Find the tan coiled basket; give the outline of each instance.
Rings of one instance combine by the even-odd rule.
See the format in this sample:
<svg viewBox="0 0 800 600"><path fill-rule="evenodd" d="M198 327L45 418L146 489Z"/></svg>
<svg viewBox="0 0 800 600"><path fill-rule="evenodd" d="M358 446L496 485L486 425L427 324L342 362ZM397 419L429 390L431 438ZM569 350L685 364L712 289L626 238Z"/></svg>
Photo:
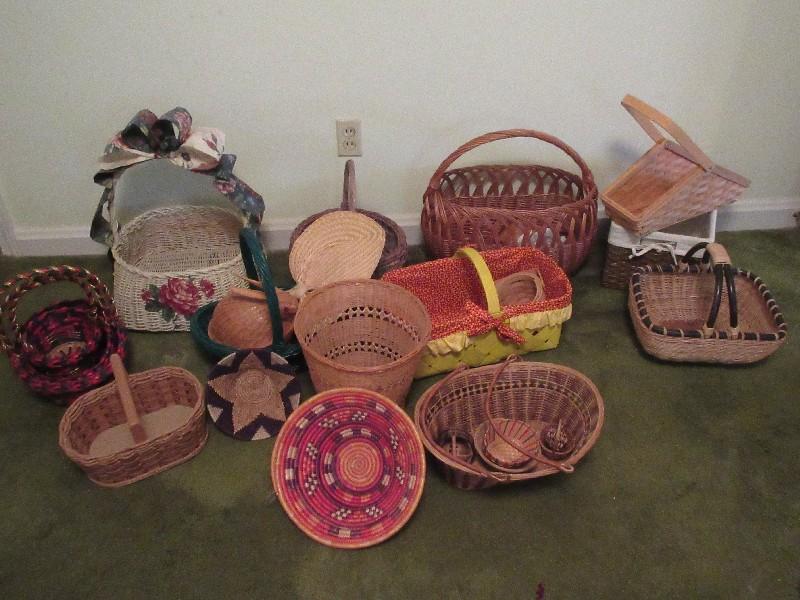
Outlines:
<svg viewBox="0 0 800 600"><path fill-rule="evenodd" d="M294 322L296 335L304 354L316 392L345 387L357 387L379 392L402 406L431 333L431 321L425 306L417 297L399 286L381 281L365 279L333 283L309 293L302 300Z"/></svg>

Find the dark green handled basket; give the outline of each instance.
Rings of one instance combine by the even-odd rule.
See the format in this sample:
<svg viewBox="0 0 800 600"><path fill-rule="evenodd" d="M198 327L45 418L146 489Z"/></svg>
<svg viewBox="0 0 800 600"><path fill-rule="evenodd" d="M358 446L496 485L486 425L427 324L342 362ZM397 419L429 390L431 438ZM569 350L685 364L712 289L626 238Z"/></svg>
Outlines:
<svg viewBox="0 0 800 600"><path fill-rule="evenodd" d="M273 342L269 349L289 360L302 356L300 346L295 343L288 343L284 338L279 303L269 266L256 233L252 228L246 227L241 229L239 236L243 259L248 277L260 280L264 292L272 326ZM221 344L211 339L208 334L208 327L218 302L212 302L202 307L192 316L190 324L191 334L199 346L208 354L218 359L242 349Z"/></svg>

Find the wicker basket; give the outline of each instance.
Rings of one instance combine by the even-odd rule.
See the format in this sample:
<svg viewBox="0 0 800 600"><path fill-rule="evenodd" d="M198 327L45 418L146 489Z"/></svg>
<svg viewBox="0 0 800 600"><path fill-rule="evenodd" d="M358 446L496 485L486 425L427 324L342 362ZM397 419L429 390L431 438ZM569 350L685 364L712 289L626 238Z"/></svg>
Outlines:
<svg viewBox="0 0 800 600"><path fill-rule="evenodd" d="M289 246L290 251L296 240L308 226L320 217L336 210L356 211L373 219L385 230L385 242L380 260L372 276L379 277L387 271L403 266L407 262L408 248L405 233L401 227L391 219L379 213L356 208L356 190L354 166L353 160L348 160L345 165L342 203L339 209L329 209L308 217L296 227L291 236Z"/></svg>
<svg viewBox="0 0 800 600"><path fill-rule="evenodd" d="M595 385L581 373L560 365L532 362L507 362L502 364L455 371L428 389L417 402L414 412L414 420L425 446L435 459L448 482L462 489L478 489L535 478L573 469L597 441L604 421L604 403ZM574 443L572 451L558 467L544 463L545 458L540 455L521 472L514 473L499 469L496 465L480 461L477 455L460 447L458 456L448 450L452 439L467 440L483 454L486 450L482 440L486 430L487 419L523 423L539 437L544 429L560 421L562 429ZM463 460L463 456L472 456L470 461Z"/></svg>
<svg viewBox="0 0 800 600"><path fill-rule="evenodd" d="M84 392L101 384L111 376L110 356L113 352L124 355L126 337L107 287L96 275L83 268L64 265L36 269L16 276L5 283L0 296L0 348L8 354L12 369L32 391L58 404L67 404ZM17 307L27 293L47 284L67 281L80 285L87 299L64 301L37 311L21 327L17 321Z"/></svg>
<svg viewBox="0 0 800 600"><path fill-rule="evenodd" d="M383 394L402 406L431 331L431 323L426 308L418 298L402 288L386 282L366 279L334 283L309 293L302 301L295 319L295 331L307 362L311 378L317 392L344 387L359 387Z"/></svg>
<svg viewBox="0 0 800 600"><path fill-rule="evenodd" d="M453 370L461 365L475 366L494 363L510 355L555 348L559 342L563 322L570 318L572 309L572 287L565 273L552 258L533 248L502 248L479 253L471 248L463 248L452 258L422 263L387 273L383 279L401 286L420 298L430 314L433 326L432 333L415 376L422 377Z"/></svg>
<svg viewBox="0 0 800 600"><path fill-rule="evenodd" d="M164 331L189 331L191 317L201 306L220 299L239 281L235 274L245 275L238 241L241 219L225 209L214 207L179 206L149 210L128 223L117 233L111 250L114 258L114 299L126 327L130 329L159 332Z"/></svg>
<svg viewBox="0 0 800 600"><path fill-rule="evenodd" d="M202 388L198 380L188 371L175 367L163 367L132 375L129 380L119 356L112 356L116 382L84 394L65 412L59 427L59 444L65 454L83 470L92 481L102 486L115 487L123 486L156 474L191 458L201 450L207 439L207 433Z"/></svg>
<svg viewBox="0 0 800 600"><path fill-rule="evenodd" d="M605 263L602 275L602 283L605 287L627 290L630 278L637 267L677 264L678 257L684 257L693 246L701 242L714 242L717 212L716 210L658 232L654 232L643 237L635 235L612 221L609 232Z"/></svg>
<svg viewBox="0 0 800 600"><path fill-rule="evenodd" d="M716 165L671 119L637 98L627 95L621 103L656 144L617 179L601 196L610 217L618 224L639 235L662 229L733 202L749 185L749 180L729 170ZM661 130L669 134L675 141L668 140L662 135Z"/></svg>
<svg viewBox="0 0 800 600"><path fill-rule="evenodd" d="M573 272L585 261L597 229L597 190L591 171L577 152L556 137L532 130L516 129L485 134L464 144L444 160L431 178L423 200L421 226L427 250L436 258L450 257L459 247L470 246L483 250L507 246L533 246L552 256L567 273ZM447 170L454 161L468 151L489 142L518 137L534 138L550 143L563 151L576 162L581 172L581 177L557 168L535 165L501 165L479 166Z"/></svg>
<svg viewBox="0 0 800 600"><path fill-rule="evenodd" d="M687 259L705 247L704 265L688 265L685 259L679 266L647 267L635 273L630 280L628 306L637 336L646 352L661 359L671 361L743 364L762 360L774 352L785 342L787 326L777 304L764 283L754 274L731 266L727 253L721 245L700 243L688 253Z"/></svg>
<svg viewBox="0 0 800 600"><path fill-rule="evenodd" d="M253 229L246 227L239 231L239 241L243 265L249 277L258 279L270 322L271 350L288 359L299 359L300 347L295 343L290 343L288 334L292 329L284 326L282 316L280 302L272 278L268 262L257 234ZM191 318L191 333L195 341L204 351L217 360L242 349L254 349L235 347L216 341L209 336L209 327L219 302L215 301L200 308ZM236 280L241 281L242 277L237 275Z"/></svg>

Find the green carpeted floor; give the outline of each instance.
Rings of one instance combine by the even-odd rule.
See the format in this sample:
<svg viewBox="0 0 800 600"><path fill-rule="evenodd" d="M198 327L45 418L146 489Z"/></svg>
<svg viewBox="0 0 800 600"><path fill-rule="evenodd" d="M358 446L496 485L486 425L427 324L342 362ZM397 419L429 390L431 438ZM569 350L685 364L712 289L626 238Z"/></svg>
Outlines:
<svg viewBox="0 0 800 600"><path fill-rule="evenodd" d="M57 448L57 427L63 409L34 398L11 373L7 360L0 359L0 457L0 596L4 598L343 598L534 598L540 583L547 599L588 598L800 598L800 347L793 338L800 319L800 231L719 234L737 264L758 273L770 285L788 320L790 342L766 362L748 367L683 366L656 362L640 352L626 313L623 293L599 286L602 244L574 281L574 317L565 325L560 348L527 357L572 366L594 379L606 402L606 424L597 445L571 476L561 475L485 492L466 492L450 487L431 467L422 500L411 522L395 537L377 547L359 551L332 550L307 539L289 520L272 494L268 464L273 441L237 442L210 426L209 443L195 459L165 473L114 491L93 485ZM133 372L166 364L186 367L203 380L211 362L200 354L187 334L135 334L130 339ZM0 277L65 259L0 259ZM110 263L103 257L70 260L95 270L110 283ZM29 311L64 290L39 291L26 299ZM414 384L409 409L420 392L433 383L433 377ZM280 283L287 283L283 257L273 257ZM312 391L304 374L304 399Z"/></svg>

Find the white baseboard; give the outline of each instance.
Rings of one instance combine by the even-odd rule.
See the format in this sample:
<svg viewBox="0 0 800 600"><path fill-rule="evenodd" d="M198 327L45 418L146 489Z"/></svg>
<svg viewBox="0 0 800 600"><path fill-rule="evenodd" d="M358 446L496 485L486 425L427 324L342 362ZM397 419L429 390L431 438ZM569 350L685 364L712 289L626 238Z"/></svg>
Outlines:
<svg viewBox="0 0 800 600"><path fill-rule="evenodd" d="M89 239L88 227L14 227L9 218L10 227L5 227L6 235L0 237L3 250L7 255L24 256L50 256L57 255L72 256L105 254L108 248ZM719 210L716 231L730 231L792 228L797 225L795 214L800 213L800 197L781 197L777 198L747 198ZM289 237L301 218L267 218L261 229L268 249L279 250L288 248ZM419 245L422 241L419 223L419 212L390 215L405 231L409 245ZM606 214L600 207L600 218Z"/></svg>

